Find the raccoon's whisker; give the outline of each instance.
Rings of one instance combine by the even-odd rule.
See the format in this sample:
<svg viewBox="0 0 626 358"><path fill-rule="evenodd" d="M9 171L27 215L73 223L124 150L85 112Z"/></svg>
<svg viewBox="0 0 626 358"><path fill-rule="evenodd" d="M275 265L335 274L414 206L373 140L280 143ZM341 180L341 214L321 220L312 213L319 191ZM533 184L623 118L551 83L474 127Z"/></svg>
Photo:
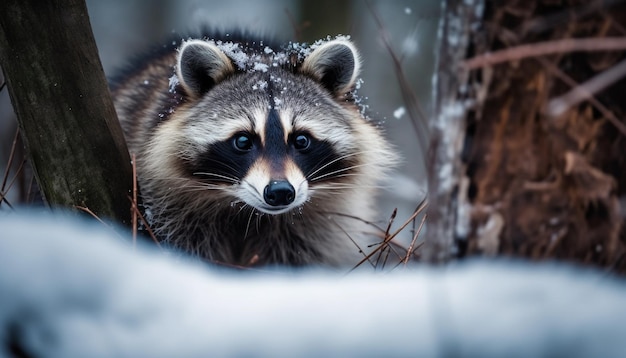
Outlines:
<svg viewBox="0 0 626 358"><path fill-rule="evenodd" d="M248 181L247 180L243 180L242 183L243 184L250 188L260 196L258 197L262 197L262 195L257 188Z"/></svg>
<svg viewBox="0 0 626 358"><path fill-rule="evenodd" d="M379 185L360 185L352 184L334 183L336 184L326 185L316 185L312 188L316 190L334 190L357 189L366 189L364 188L373 189L385 189L389 187L387 187Z"/></svg>
<svg viewBox="0 0 626 358"><path fill-rule="evenodd" d="M233 206L237 204L241 204L238 211L237 212L234 216L237 216L249 206L247 203L246 203L242 201L238 200L236 201L231 203L232 207ZM253 210L251 211L254 211L254 208L252 207Z"/></svg>
<svg viewBox="0 0 626 358"><path fill-rule="evenodd" d="M330 177L336 177L336 174L343 173L350 170L370 165L368 164L357 164L359 165L354 165L349 167L343 168L327 173L320 175L316 177L308 179L312 182L325 178Z"/></svg>
<svg viewBox="0 0 626 358"><path fill-rule="evenodd" d="M236 178L220 174L207 172L194 172L193 175L203 176L219 178L224 179L231 183L236 184L239 180Z"/></svg>
<svg viewBox="0 0 626 358"><path fill-rule="evenodd" d="M222 165L233 172L236 173L239 171L234 167L230 165L226 162L222 160L220 160L213 158L208 158L209 161ZM232 160L231 161L232 163Z"/></svg>
<svg viewBox="0 0 626 358"><path fill-rule="evenodd" d="M261 215L257 215L256 222L256 227L257 233L260 233L261 231L260 226L261 228L261 224L262 212Z"/></svg>
<svg viewBox="0 0 626 358"><path fill-rule="evenodd" d="M225 188L220 186L214 185L216 186L210 186L207 185L203 186L191 186L184 189L187 192L194 192L208 190L224 190Z"/></svg>
<svg viewBox="0 0 626 358"><path fill-rule="evenodd" d="M214 183L208 183L202 182L195 181L188 183L186 185L180 186L181 190L189 191L210 190L223 190L227 188L222 184L222 185Z"/></svg>
<svg viewBox="0 0 626 358"><path fill-rule="evenodd" d="M317 169L306 175L307 179L318 173L325 168L341 160L343 160L352 156L360 155L361 153L359 152L357 153L351 153L341 156L330 161L321 166ZM325 161L330 155L327 155L327 156L323 158L320 162L320 163L324 163Z"/></svg>
<svg viewBox="0 0 626 358"><path fill-rule="evenodd" d="M243 239L245 240L247 238L249 231L251 222L255 212L255 209L252 209L246 225L246 228Z"/></svg>
<svg viewBox="0 0 626 358"><path fill-rule="evenodd" d="M319 161L320 164L323 163L325 164L306 175L308 179L325 168L341 160L354 156L358 156L376 151L371 151L363 150L365 151L354 152L356 153L351 153L338 157L334 159L329 162L324 163L331 155L327 155Z"/></svg>
<svg viewBox="0 0 626 358"><path fill-rule="evenodd" d="M184 177L176 177L156 176L149 176L145 175L141 177L145 180L175 180L184 181L188 181L191 179Z"/></svg>

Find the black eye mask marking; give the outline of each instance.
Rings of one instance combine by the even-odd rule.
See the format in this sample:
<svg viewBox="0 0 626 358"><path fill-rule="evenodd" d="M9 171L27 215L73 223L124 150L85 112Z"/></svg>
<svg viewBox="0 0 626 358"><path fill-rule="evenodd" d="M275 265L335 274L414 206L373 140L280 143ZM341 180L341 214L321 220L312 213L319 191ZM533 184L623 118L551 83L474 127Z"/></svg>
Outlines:
<svg viewBox="0 0 626 358"><path fill-rule="evenodd" d="M260 142L258 138L246 133L238 133L230 139L213 144L195 160L188 163L188 170L192 176L200 178L211 183L221 183L232 184L237 183L243 178L258 155Z"/></svg>
<svg viewBox="0 0 626 358"><path fill-rule="evenodd" d="M296 163L301 169L304 175L310 183L314 183L324 181L335 180L343 176L348 175L353 171L352 167L357 164L356 156L342 155L336 152L330 142L317 140L309 136L306 149L296 150L293 155ZM294 148L297 148L298 139L302 134L295 136L294 142Z"/></svg>

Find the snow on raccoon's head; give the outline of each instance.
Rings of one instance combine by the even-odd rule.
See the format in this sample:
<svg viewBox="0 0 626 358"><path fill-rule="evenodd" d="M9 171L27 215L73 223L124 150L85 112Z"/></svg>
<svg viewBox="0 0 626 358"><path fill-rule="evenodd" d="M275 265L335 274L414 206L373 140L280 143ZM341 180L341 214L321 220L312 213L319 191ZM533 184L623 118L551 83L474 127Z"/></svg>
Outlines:
<svg viewBox="0 0 626 358"><path fill-rule="evenodd" d="M207 188L194 192L202 200L227 200L244 203L264 213L280 214L301 206L315 196L341 194L340 188L353 188L358 184L367 184L381 158L376 157L376 150L363 150L369 146L388 148L371 124L366 122L350 99L360 68L359 55L353 44L344 37L315 44L307 49L293 47L281 53L266 47L263 51L249 52L239 44L197 40L189 40L183 43L177 54L176 75L185 97L184 102L168 120L174 122L164 127L174 148L165 149L176 153L179 171L199 188ZM179 172L171 175L181 177Z"/></svg>

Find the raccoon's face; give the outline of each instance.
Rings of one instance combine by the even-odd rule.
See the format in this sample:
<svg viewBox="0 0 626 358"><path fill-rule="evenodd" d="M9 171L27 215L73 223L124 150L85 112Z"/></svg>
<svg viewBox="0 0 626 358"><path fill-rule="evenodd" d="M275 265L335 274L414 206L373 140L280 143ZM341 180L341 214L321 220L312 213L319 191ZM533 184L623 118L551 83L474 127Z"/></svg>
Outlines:
<svg viewBox="0 0 626 358"><path fill-rule="evenodd" d="M272 58L255 66L263 70L245 71L217 45L211 42L192 40L184 43L178 53L177 76L186 95L190 97L187 105L177 109L179 139L177 155L188 179L206 186L208 195L225 194L231 198L231 202L242 202L264 213L281 214L303 205L318 191L332 193L331 188L350 180L359 167L359 147L353 138L355 120L362 120L353 108L341 104L341 100L353 86L358 74L360 60L354 47L348 40L333 40L318 46L300 63L294 72L272 64Z"/></svg>

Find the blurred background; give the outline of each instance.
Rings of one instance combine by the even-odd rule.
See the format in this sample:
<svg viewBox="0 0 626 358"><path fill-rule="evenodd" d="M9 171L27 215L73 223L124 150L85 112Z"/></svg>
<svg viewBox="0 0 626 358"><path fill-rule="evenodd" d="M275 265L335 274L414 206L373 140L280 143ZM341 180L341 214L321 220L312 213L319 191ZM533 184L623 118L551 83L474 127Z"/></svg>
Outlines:
<svg viewBox="0 0 626 358"><path fill-rule="evenodd" d="M382 124L391 140L402 154L404 161L390 182L384 184L389 188L381 198L381 223L386 222L394 208L398 208L397 227L410 216L426 192L424 163L416 133L406 110L390 52L384 47L383 34L387 34L394 52L400 60L406 78L426 117L430 112L431 85L435 51L434 46L440 8L438 0L381 0L377 1L347 0L300 1L288 0L232 0L228 1L202 0L87 0L91 24L105 72L110 78L132 56L148 49L174 32L184 33L204 25L225 30L243 28L269 35L285 41L312 42L318 39L340 34L350 35L360 50L363 58L362 86L358 94L366 99L371 119ZM10 106L8 92L5 88L0 94L0 170L4 174L15 132L15 119ZM8 193L9 200L16 203L26 189L20 189L17 183ZM19 152L14 160L13 171L21 163L23 154ZM28 172L21 184L28 187ZM382 22L383 30L377 25L376 17Z"/></svg>

